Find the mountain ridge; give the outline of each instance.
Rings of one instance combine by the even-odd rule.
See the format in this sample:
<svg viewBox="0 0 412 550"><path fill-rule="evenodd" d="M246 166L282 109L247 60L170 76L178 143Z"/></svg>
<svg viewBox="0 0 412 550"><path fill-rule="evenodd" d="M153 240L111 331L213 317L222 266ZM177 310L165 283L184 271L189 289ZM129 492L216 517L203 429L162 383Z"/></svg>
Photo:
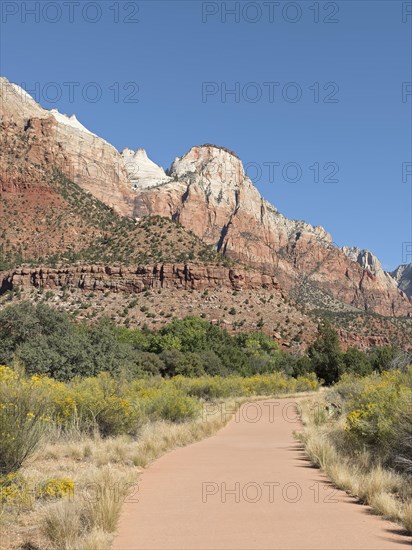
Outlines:
<svg viewBox="0 0 412 550"><path fill-rule="evenodd" d="M371 253L358 254L350 247L339 248L333 243L331 235L321 226L313 226L301 220L290 220L264 199L245 173L241 160L232 150L211 143L193 147L185 154L175 159L167 173L149 159L144 149L119 151L85 128L77 119L45 110L15 85L1 78L3 144L10 158L2 160L2 190L24 185L40 171L45 176L53 168L124 217L138 219L153 216L165 217L177 222L222 255L268 273L276 278L284 290L295 300L309 303L312 295L323 291L337 300L364 311L374 311L383 315L412 316L412 303L396 280L385 272Z"/></svg>

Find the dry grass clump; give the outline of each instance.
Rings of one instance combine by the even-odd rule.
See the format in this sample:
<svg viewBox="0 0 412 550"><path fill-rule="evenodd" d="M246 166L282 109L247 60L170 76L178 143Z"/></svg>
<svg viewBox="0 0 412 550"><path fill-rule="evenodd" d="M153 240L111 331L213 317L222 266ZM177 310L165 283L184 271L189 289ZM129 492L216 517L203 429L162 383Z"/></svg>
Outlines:
<svg viewBox="0 0 412 550"><path fill-rule="evenodd" d="M101 529L93 529L83 537L82 542L82 550L105 550L110 548L111 544L111 537L108 533Z"/></svg>
<svg viewBox="0 0 412 550"><path fill-rule="evenodd" d="M80 498L82 503L81 510L84 523L87 527L87 530L99 529L111 534L115 530L123 502L133 490L136 484L136 473L129 468L123 469L112 466L105 466L95 470L88 478L87 486L81 492Z"/></svg>
<svg viewBox="0 0 412 550"><path fill-rule="evenodd" d="M43 532L46 537L54 547L64 550L75 550L78 542L78 535L82 529L81 518L78 505L67 500L62 500L45 507L43 522Z"/></svg>
<svg viewBox="0 0 412 550"><path fill-rule="evenodd" d="M372 493L368 498L368 502L374 510L388 519L396 521L400 519L402 514L402 509L400 510L399 504L398 500L391 494L383 491L381 492Z"/></svg>
<svg viewBox="0 0 412 550"><path fill-rule="evenodd" d="M385 470L379 465L374 467L373 467L369 474L365 476L363 482L359 484L359 497L363 500L370 503L377 495L399 493L402 485L402 477L389 470Z"/></svg>
<svg viewBox="0 0 412 550"><path fill-rule="evenodd" d="M406 529L410 532L412 532L412 502L406 503L402 511L402 523Z"/></svg>

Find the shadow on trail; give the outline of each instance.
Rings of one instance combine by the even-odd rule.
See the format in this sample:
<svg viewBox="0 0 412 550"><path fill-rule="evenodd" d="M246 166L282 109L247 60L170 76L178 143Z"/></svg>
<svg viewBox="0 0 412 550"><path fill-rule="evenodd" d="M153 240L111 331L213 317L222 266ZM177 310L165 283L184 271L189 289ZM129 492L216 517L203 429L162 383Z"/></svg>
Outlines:
<svg viewBox="0 0 412 550"><path fill-rule="evenodd" d="M294 457L295 461L305 463L297 465L297 467L311 469L319 471L324 477L322 481L325 485L332 487L345 494L349 498L342 501L345 503L355 504L362 507L365 514L380 517L384 522L384 517L375 511L366 503L357 497L342 489L337 488L335 484L328 478L326 473L320 468L314 465L306 454L304 446L297 441L296 444L291 445L286 449L290 452L298 455ZM389 529L384 530L389 533L404 537L404 539L400 541L401 544L406 545L412 548L412 536L407 530L400 526L397 526L394 522L394 527ZM383 540L387 541L391 539L384 537L378 537Z"/></svg>

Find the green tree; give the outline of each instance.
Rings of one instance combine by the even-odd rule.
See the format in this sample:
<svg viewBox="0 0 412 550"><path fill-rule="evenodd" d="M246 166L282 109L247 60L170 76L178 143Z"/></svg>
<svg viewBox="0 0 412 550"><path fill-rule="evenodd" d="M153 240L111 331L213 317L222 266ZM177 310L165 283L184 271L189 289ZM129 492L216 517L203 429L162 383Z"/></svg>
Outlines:
<svg viewBox="0 0 412 550"><path fill-rule="evenodd" d="M319 378L324 380L327 385L332 384L338 380L342 371L342 354L337 333L328 322L323 322L318 327L319 336L308 349L308 353L314 371Z"/></svg>
<svg viewBox="0 0 412 550"><path fill-rule="evenodd" d="M135 378L143 377L148 375L157 376L161 374L164 369L165 365L161 359L157 354L143 351L136 354L135 363L129 368L128 372Z"/></svg>
<svg viewBox="0 0 412 550"><path fill-rule="evenodd" d="M307 355L303 355L299 357L295 361L293 376L297 377L300 376L313 372L313 368L312 363L310 359Z"/></svg>
<svg viewBox="0 0 412 550"><path fill-rule="evenodd" d="M396 355L398 350L393 346L382 346L374 349L370 351L370 359L373 370L379 372L390 369L392 361L393 361Z"/></svg>
<svg viewBox="0 0 412 550"><path fill-rule="evenodd" d="M193 377L205 374L202 362L198 354L192 352L184 353L178 350L175 349L171 350L166 350L161 353L159 357L164 362L164 373L168 376L175 376L180 374L185 376L189 376Z"/></svg>
<svg viewBox="0 0 412 550"><path fill-rule="evenodd" d="M207 336L210 323L202 319L194 317L188 317L184 319L173 321L165 327L161 329L160 334L165 337L165 336L177 338L181 343L181 350L185 352L194 352L206 349L208 349L208 341Z"/></svg>
<svg viewBox="0 0 412 550"><path fill-rule="evenodd" d="M348 348L346 352L342 356L342 371L359 375L362 376L370 375L373 369L370 358L367 354L356 348Z"/></svg>
<svg viewBox="0 0 412 550"><path fill-rule="evenodd" d="M199 357L202 363L202 367L204 371L207 375L216 376L225 376L229 374L229 372L226 367L224 367L223 363L219 356L212 350L205 350L198 353Z"/></svg>

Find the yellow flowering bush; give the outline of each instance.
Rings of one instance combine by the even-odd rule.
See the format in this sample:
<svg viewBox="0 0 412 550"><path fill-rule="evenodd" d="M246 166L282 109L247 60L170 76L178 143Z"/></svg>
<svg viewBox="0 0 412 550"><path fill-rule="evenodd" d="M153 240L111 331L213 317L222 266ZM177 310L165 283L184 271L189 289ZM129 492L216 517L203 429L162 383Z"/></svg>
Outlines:
<svg viewBox="0 0 412 550"><path fill-rule="evenodd" d="M395 370L367 377L361 380L355 392L354 385L347 394L346 405L346 432L361 444L366 444L374 447L385 456L392 455L395 447L399 447L400 434L411 420L412 402L412 366L405 371ZM342 382L348 387L349 380ZM339 383L336 388L339 390Z"/></svg>
<svg viewBox="0 0 412 550"><path fill-rule="evenodd" d="M18 374L12 369L4 365L0 365L0 383L18 379Z"/></svg>
<svg viewBox="0 0 412 550"><path fill-rule="evenodd" d="M44 387L36 387L31 380L16 372L6 367L1 367L0 372L0 473L6 474L18 470L22 464L34 451L38 446L47 428L47 417L49 397Z"/></svg>
<svg viewBox="0 0 412 550"><path fill-rule="evenodd" d="M173 422L180 422L192 419L199 415L201 411L201 405L199 400L193 397L188 396L182 391L170 386L165 389L160 389L142 390L139 396L141 405L144 412L150 420L167 420Z"/></svg>
<svg viewBox="0 0 412 550"><path fill-rule="evenodd" d="M36 488L36 498L51 499L74 496L75 484L71 479L67 478L53 478L44 482L37 487Z"/></svg>
<svg viewBox="0 0 412 550"><path fill-rule="evenodd" d="M49 416L53 418L54 421L63 424L68 423L72 420L76 410L76 401L75 394L69 386L62 382L57 381L44 375L34 375L29 378L30 383L33 388L38 388L44 391L48 397L47 409Z"/></svg>
<svg viewBox="0 0 412 550"><path fill-rule="evenodd" d="M79 421L80 429L87 431L96 427L102 436L125 434L134 434L141 425L143 420L140 406L138 402L121 382L117 380L107 373L100 373L97 377L80 379L72 384L72 389Z"/></svg>
<svg viewBox="0 0 412 550"><path fill-rule="evenodd" d="M0 477L0 504L3 506L9 504L23 506L25 505L30 506L34 500L33 492L29 490L28 482L17 472L13 472Z"/></svg>
<svg viewBox="0 0 412 550"><path fill-rule="evenodd" d="M70 478L55 478L49 479L37 485L16 472L14 472L0 477L0 505L10 505L31 506L35 500L42 499L56 499L64 497L74 496L75 484Z"/></svg>

